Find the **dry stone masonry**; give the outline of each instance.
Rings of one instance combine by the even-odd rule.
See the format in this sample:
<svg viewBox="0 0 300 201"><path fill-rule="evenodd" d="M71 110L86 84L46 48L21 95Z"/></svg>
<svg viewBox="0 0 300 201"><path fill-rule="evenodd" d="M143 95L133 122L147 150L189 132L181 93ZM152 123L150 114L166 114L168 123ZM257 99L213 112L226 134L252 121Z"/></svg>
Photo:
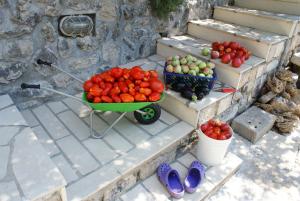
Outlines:
<svg viewBox="0 0 300 201"><path fill-rule="evenodd" d="M0 0L0 94L9 93L20 108L26 108L41 103L40 100L30 101L32 94L21 94L19 87L20 83L24 82L39 83L42 79L46 85L60 88L70 93L78 92L79 86L75 84L73 80L46 66L42 67L35 65L35 59L41 58L58 65L69 72L76 74L83 79L100 70L123 63L127 63L141 57L146 57L156 52L156 40L161 37L160 33L174 34L181 33L185 31L187 21L191 19L208 18L211 14L213 5L222 5L228 3L228 0L216 0L212 1L202 0L186 0L167 20L160 20L152 15L148 0L67 0L63 1L53 0ZM62 16L71 15L83 15L90 15L94 24L94 32L84 37L64 37L59 30L59 20ZM54 94L34 92L41 98L47 98L55 96Z"/></svg>

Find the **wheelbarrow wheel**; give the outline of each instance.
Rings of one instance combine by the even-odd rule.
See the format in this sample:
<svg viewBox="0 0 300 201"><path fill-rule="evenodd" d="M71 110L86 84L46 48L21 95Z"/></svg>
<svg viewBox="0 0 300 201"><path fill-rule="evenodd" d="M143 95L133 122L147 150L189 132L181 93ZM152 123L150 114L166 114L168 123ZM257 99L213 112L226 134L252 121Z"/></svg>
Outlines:
<svg viewBox="0 0 300 201"><path fill-rule="evenodd" d="M139 110L145 112L146 112L146 114L142 114L137 111L134 112L134 115L137 121L142 124L151 124L158 120L160 117L161 113L161 109L159 105L157 104L151 104Z"/></svg>

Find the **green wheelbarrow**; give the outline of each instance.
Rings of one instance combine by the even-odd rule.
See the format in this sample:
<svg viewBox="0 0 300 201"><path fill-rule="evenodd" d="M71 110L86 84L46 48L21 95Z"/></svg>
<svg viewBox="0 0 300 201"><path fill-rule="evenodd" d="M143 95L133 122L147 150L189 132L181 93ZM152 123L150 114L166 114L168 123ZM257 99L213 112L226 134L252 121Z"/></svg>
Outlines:
<svg viewBox="0 0 300 201"><path fill-rule="evenodd" d="M45 90L71 98L80 102L84 104L90 108L90 136L97 139L101 139L108 134L111 129L129 112L134 112L134 116L137 121L142 124L151 124L157 121L160 117L161 113L161 109L158 103L164 100L165 94L163 93L159 101L155 102L144 102L122 103L92 103L88 101L86 97L86 93L83 93L82 98L81 98L64 93L51 88L43 87L38 84L32 84L22 83L21 86L22 89L29 89L27 88L36 89L41 89ZM93 119L94 113L103 113L108 111L121 113L121 115L107 128L100 134L94 133L93 126ZM73 75L54 65L48 62L43 61L38 59L36 64L42 65L46 65L57 69L65 73L81 83L85 83L83 81Z"/></svg>

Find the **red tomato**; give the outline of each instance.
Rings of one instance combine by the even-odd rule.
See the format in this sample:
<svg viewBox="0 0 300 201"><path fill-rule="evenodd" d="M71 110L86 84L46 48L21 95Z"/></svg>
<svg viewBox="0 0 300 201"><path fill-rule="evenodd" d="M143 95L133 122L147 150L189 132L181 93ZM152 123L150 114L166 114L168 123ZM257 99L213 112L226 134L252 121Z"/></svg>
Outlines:
<svg viewBox="0 0 300 201"><path fill-rule="evenodd" d="M220 127L222 131L230 131L230 128L228 124L222 124L221 127Z"/></svg>
<svg viewBox="0 0 300 201"><path fill-rule="evenodd" d="M113 77L110 75L106 75L104 78L105 81L108 82L113 83L115 81L114 77Z"/></svg>
<svg viewBox="0 0 300 201"><path fill-rule="evenodd" d="M134 102L134 97L132 95L124 93L125 94L121 94L120 97L122 101L122 102L126 103L130 102Z"/></svg>
<svg viewBox="0 0 300 201"><path fill-rule="evenodd" d="M210 126L206 123L207 124L202 124L201 127L201 131L203 132L207 131L208 127Z"/></svg>
<svg viewBox="0 0 300 201"><path fill-rule="evenodd" d="M105 82L101 81L103 82L98 83L99 87L103 89L105 89Z"/></svg>
<svg viewBox="0 0 300 201"><path fill-rule="evenodd" d="M152 92L154 93L150 94L149 98L148 96L150 102L155 102L159 100L160 100L161 94L156 92Z"/></svg>
<svg viewBox="0 0 300 201"><path fill-rule="evenodd" d="M99 97L95 97L93 103L101 103L101 98Z"/></svg>
<svg viewBox="0 0 300 201"><path fill-rule="evenodd" d="M141 88L146 88L150 86L150 83L148 82L141 82L140 85Z"/></svg>
<svg viewBox="0 0 300 201"><path fill-rule="evenodd" d="M123 73L123 69L119 67L115 67L111 69L111 74L114 78L118 78L122 77Z"/></svg>
<svg viewBox="0 0 300 201"><path fill-rule="evenodd" d="M136 80L135 83L135 85L140 85L142 82L142 80Z"/></svg>
<svg viewBox="0 0 300 201"><path fill-rule="evenodd" d="M135 88L129 88L129 94L133 96L137 93L136 92Z"/></svg>
<svg viewBox="0 0 300 201"><path fill-rule="evenodd" d="M142 71L142 70L141 66L135 66L130 69L132 70L138 70Z"/></svg>
<svg viewBox="0 0 300 201"><path fill-rule="evenodd" d="M155 79L151 79L150 84L151 91L152 90L156 92L161 93L164 91L164 87L163 83L159 80Z"/></svg>
<svg viewBox="0 0 300 201"><path fill-rule="evenodd" d="M218 135L215 133L213 133L209 136L214 139L218 139Z"/></svg>
<svg viewBox="0 0 300 201"><path fill-rule="evenodd" d="M91 76L93 77L91 79L93 83L97 84L101 82L102 80L100 76L101 75L96 74L98 75Z"/></svg>
<svg viewBox="0 0 300 201"><path fill-rule="evenodd" d="M152 90L148 88L140 88L139 91L141 94L146 94L144 95L149 96L152 92Z"/></svg>
<svg viewBox="0 0 300 201"><path fill-rule="evenodd" d="M218 135L217 139L220 140L226 140L228 138L224 135Z"/></svg>
<svg viewBox="0 0 300 201"><path fill-rule="evenodd" d="M134 101L141 102L146 102L147 100L146 96L144 94L138 93L137 93L134 98L136 100Z"/></svg>
<svg viewBox="0 0 300 201"><path fill-rule="evenodd" d="M130 76L135 80L142 80L144 78L144 74L142 70L140 70L137 68L133 69L130 71Z"/></svg>
<svg viewBox="0 0 300 201"><path fill-rule="evenodd" d="M215 132L213 133L220 134L221 133L221 129L218 127L214 127L213 131Z"/></svg>
<svg viewBox="0 0 300 201"><path fill-rule="evenodd" d="M91 80L88 80L84 82L83 87L85 92L89 92L90 88L93 87L94 84L93 83Z"/></svg>
<svg viewBox="0 0 300 201"><path fill-rule="evenodd" d="M213 129L207 129L205 132L206 135L209 136L213 134Z"/></svg>
<svg viewBox="0 0 300 201"><path fill-rule="evenodd" d="M150 71L151 78L158 78L158 73L154 70L150 70L149 73Z"/></svg>
<svg viewBox="0 0 300 201"><path fill-rule="evenodd" d="M119 96L115 94L114 94L110 97L114 100L112 101L116 103L121 103L122 102Z"/></svg>
<svg viewBox="0 0 300 201"><path fill-rule="evenodd" d="M102 101L108 103L112 103L113 101L110 97L103 95L105 96L101 96Z"/></svg>
<svg viewBox="0 0 300 201"><path fill-rule="evenodd" d="M111 83L105 83L105 89L107 89L108 87L109 90L113 88L113 84Z"/></svg>
<svg viewBox="0 0 300 201"><path fill-rule="evenodd" d="M87 99L89 102L93 102L94 98L94 97L91 93L87 93Z"/></svg>
<svg viewBox="0 0 300 201"><path fill-rule="evenodd" d="M110 92L110 95L119 95L117 94L121 93L121 91L119 87L117 86L115 87L113 87Z"/></svg>
<svg viewBox="0 0 300 201"><path fill-rule="evenodd" d="M91 89L90 87L90 94L96 97L96 96L100 96L103 90L104 89L101 89L98 85L94 85Z"/></svg>

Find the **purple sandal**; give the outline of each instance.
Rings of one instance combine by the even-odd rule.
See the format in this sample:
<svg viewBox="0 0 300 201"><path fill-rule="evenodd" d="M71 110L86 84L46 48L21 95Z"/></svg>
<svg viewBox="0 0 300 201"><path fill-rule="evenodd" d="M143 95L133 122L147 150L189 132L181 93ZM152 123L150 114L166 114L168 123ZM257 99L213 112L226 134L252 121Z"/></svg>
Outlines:
<svg viewBox="0 0 300 201"><path fill-rule="evenodd" d="M171 196L178 199L183 197L184 193L184 189L183 185L180 180L180 178L178 172L170 167L170 165L166 163L161 163L157 169L157 174L160 181L166 188L168 192L169 192Z"/></svg>
<svg viewBox="0 0 300 201"><path fill-rule="evenodd" d="M205 170L203 165L198 161L193 161L188 171L188 173L185 179L184 184L185 190L189 193L194 193L201 182L203 181L204 177Z"/></svg>

